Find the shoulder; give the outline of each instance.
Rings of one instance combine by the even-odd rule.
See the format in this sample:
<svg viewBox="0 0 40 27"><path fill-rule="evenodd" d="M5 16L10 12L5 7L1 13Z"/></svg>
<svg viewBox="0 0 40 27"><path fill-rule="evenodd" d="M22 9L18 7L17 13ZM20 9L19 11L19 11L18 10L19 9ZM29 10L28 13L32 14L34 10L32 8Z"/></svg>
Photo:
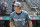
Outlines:
<svg viewBox="0 0 40 27"><path fill-rule="evenodd" d="M28 12L23 10L22 9L23 14L28 14Z"/></svg>
<svg viewBox="0 0 40 27"><path fill-rule="evenodd" d="M15 13L15 11L10 14L10 15L14 15Z"/></svg>

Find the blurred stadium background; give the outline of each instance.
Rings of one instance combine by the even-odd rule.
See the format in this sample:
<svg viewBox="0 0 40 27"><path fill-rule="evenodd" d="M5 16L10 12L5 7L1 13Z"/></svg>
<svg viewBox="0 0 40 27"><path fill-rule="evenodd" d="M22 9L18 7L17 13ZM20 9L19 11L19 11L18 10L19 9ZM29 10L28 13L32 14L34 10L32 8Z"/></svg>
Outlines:
<svg viewBox="0 0 40 27"><path fill-rule="evenodd" d="M30 15L35 16L37 13L38 10L38 15L40 15L40 0L15 0L21 3L22 4L22 8L20 9L27 11ZM13 0L5 0L7 4L7 7L6 12L7 10L6 14L11 14L9 13L13 11L11 10L12 8L12 4ZM3 0L0 0L0 4L2 1ZM36 9L34 8L35 6L36 8ZM37 8L37 7L38 7L39 8ZM37 10L37 11L36 12L36 10Z"/></svg>
<svg viewBox="0 0 40 27"><path fill-rule="evenodd" d="M15 0L21 3L22 4L22 8L20 9L27 11L28 12L30 16L34 17L39 18L40 16L40 0ZM6 14L8 14L7 17L12 11L12 4L13 0L5 0L7 4ZM39 19L35 20L32 20L33 24L33 27L40 27L40 19L38 20ZM2 1L3 0L0 0L0 5ZM5 17L6 15L3 17L7 18ZM2 22L4 22L3 20ZM1 15L0 14L0 16L1 16ZM9 18L9 17L8 16L8 18ZM35 19L36 18L34 18L34 19ZM8 19L6 19L6 20L7 20Z"/></svg>

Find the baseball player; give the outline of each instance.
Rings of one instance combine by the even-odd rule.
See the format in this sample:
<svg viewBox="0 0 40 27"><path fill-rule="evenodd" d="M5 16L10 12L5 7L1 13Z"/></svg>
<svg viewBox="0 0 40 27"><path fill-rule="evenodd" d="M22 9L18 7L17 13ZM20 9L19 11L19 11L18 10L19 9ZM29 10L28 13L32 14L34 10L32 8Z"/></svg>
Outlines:
<svg viewBox="0 0 40 27"><path fill-rule="evenodd" d="M15 2L14 7L14 9L15 11L11 13L10 18L10 27L28 27L28 23L29 25L29 27L32 27L32 20L31 22L30 17L26 11L22 10L21 9L21 3L19 2Z"/></svg>

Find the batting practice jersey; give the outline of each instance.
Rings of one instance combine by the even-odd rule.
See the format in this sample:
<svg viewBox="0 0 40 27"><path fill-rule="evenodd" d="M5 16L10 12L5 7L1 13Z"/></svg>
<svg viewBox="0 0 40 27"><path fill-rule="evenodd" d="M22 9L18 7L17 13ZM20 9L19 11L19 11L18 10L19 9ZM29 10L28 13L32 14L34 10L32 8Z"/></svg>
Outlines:
<svg viewBox="0 0 40 27"><path fill-rule="evenodd" d="M11 13L10 17L11 19L9 20L14 22L14 26L17 27L28 27L28 21L30 21L29 16L27 12L22 10L21 14L19 15L17 15L15 11L12 13Z"/></svg>

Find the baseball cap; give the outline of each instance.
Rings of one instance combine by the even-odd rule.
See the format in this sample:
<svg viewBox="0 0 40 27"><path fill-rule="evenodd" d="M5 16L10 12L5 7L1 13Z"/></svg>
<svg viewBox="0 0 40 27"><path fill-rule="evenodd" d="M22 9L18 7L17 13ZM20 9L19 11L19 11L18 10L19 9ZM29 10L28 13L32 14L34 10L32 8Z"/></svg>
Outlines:
<svg viewBox="0 0 40 27"><path fill-rule="evenodd" d="M15 2L14 5L21 7L21 3L19 2Z"/></svg>

